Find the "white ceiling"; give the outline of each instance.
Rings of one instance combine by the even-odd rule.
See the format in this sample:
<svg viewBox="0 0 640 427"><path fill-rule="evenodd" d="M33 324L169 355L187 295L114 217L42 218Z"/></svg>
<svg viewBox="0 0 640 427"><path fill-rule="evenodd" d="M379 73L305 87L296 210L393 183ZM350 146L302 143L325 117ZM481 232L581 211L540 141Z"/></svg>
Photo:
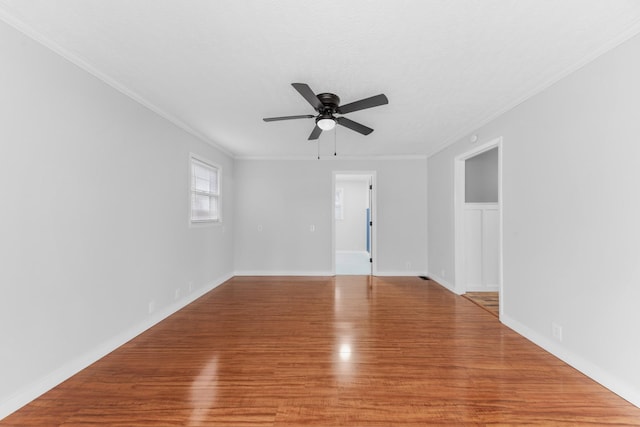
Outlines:
<svg viewBox="0 0 640 427"><path fill-rule="evenodd" d="M306 140L314 125L313 119L264 123L262 117L315 113L311 107L291 86L291 82L307 82L316 93L331 92L340 95L343 104L380 93L386 94L390 104L353 113L347 116L376 130L366 137L339 126L337 136L339 154L350 156L428 155L459 138L640 31L640 0L348 0L271 0L0 0L0 17L182 127L238 157L295 157L315 155L318 146ZM325 132L319 139L323 152L333 151L334 132Z"/></svg>

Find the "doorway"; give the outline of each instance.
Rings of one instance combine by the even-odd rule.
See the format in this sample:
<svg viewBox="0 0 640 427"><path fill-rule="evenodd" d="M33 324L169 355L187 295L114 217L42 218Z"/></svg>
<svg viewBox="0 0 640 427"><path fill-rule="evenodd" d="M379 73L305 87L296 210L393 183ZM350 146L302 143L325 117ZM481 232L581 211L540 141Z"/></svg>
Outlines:
<svg viewBox="0 0 640 427"><path fill-rule="evenodd" d="M374 172L334 172L333 188L334 192L333 251L334 269L335 275L369 275L373 273L375 239L374 238Z"/></svg>
<svg viewBox="0 0 640 427"><path fill-rule="evenodd" d="M455 292L461 294L472 292L494 293L499 299L499 315L502 315L504 302L502 288L502 139L498 138L475 148L459 156L455 160Z"/></svg>

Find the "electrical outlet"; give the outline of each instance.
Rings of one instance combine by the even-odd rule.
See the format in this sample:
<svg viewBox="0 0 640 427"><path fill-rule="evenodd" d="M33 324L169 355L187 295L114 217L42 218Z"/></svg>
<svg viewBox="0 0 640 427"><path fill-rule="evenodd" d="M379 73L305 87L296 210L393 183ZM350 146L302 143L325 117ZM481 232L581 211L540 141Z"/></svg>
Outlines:
<svg viewBox="0 0 640 427"><path fill-rule="evenodd" d="M563 338L563 335L562 326L554 322L552 322L552 334L553 338L560 342L562 342Z"/></svg>
<svg viewBox="0 0 640 427"><path fill-rule="evenodd" d="M315 225L310 225L310 232L315 232Z"/></svg>
<svg viewBox="0 0 640 427"><path fill-rule="evenodd" d="M445 271L443 268L440 273L441 277L444 278L445 278Z"/></svg>
<svg viewBox="0 0 640 427"><path fill-rule="evenodd" d="M148 303L148 313L150 314L154 313L156 308L155 306L155 302L156 301L152 300Z"/></svg>
<svg viewBox="0 0 640 427"><path fill-rule="evenodd" d="M180 288L176 288L174 292L174 300L178 300L180 298L181 290Z"/></svg>
<svg viewBox="0 0 640 427"><path fill-rule="evenodd" d="M407 261L405 263L406 270L409 271L411 268L411 262Z"/></svg>

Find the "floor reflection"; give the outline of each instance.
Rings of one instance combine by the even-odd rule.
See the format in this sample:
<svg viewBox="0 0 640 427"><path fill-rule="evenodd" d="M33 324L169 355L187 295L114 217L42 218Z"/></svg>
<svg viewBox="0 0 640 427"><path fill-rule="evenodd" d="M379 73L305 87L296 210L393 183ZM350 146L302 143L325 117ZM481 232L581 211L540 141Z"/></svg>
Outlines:
<svg viewBox="0 0 640 427"><path fill-rule="evenodd" d="M337 338L338 345L336 346L337 354L334 354L333 359L333 366L334 364L333 375L338 382L343 383L351 381L355 374L357 366L354 359L355 354L352 345L352 340L350 336L342 336Z"/></svg>
<svg viewBox="0 0 640 427"><path fill-rule="evenodd" d="M192 409L188 426L199 426L203 425L207 418L208 413L215 403L217 391L218 371L218 357L214 356L204 367L200 372L191 385L191 394L190 398Z"/></svg>
<svg viewBox="0 0 640 427"><path fill-rule="evenodd" d="M351 381L357 374L359 359L358 355L367 349L362 347L370 333L370 305L371 291L370 287L371 281L371 276L340 276L340 280L334 281L334 305L333 320L334 344L335 352L333 358L335 378L341 383Z"/></svg>
<svg viewBox="0 0 640 427"><path fill-rule="evenodd" d="M340 351L339 353L341 361L345 362L350 360L351 356L351 348L350 344L342 344L340 347Z"/></svg>

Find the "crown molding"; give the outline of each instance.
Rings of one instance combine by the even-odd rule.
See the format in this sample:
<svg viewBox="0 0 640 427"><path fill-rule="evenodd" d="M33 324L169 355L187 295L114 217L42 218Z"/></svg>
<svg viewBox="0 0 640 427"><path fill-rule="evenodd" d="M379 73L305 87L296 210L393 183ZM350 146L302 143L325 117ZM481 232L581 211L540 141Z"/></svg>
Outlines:
<svg viewBox="0 0 640 427"><path fill-rule="evenodd" d="M575 63L554 75L512 102L488 115L473 122L468 126L464 127L458 132L445 139L443 143L439 145L433 150L427 153L428 158L433 156L444 150L449 146L465 137L474 133L480 128L484 126L513 109L524 102L554 85L564 78L584 67L632 38L640 34L640 19L637 19L619 34L593 51L587 54Z"/></svg>
<svg viewBox="0 0 640 427"><path fill-rule="evenodd" d="M57 54L63 58L139 104L186 132L220 151L231 158L235 158L235 154L228 149L213 141L207 136L145 98L141 95L110 76L100 71L80 56L75 54L60 46L60 45L17 18L13 16L0 7L0 20Z"/></svg>

